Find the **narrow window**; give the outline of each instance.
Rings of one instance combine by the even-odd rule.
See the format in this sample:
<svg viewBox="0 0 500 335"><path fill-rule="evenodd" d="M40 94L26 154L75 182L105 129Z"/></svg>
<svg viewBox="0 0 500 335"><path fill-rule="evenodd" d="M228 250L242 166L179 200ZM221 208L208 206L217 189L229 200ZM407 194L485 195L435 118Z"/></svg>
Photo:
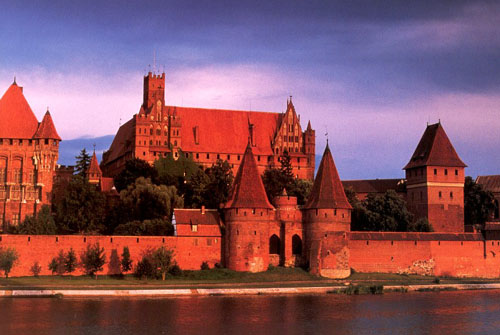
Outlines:
<svg viewBox="0 0 500 335"><path fill-rule="evenodd" d="M439 196L440 200L442 197L442 193L443 192L439 191Z"/></svg>
<svg viewBox="0 0 500 335"><path fill-rule="evenodd" d="M444 171L444 175L448 176L446 175L448 175L448 171L446 168Z"/></svg>
<svg viewBox="0 0 500 335"><path fill-rule="evenodd" d="M450 192L450 198L453 199L453 192Z"/></svg>
<svg viewBox="0 0 500 335"><path fill-rule="evenodd" d="M458 176L458 171L459 170L455 169L455 175Z"/></svg>
<svg viewBox="0 0 500 335"><path fill-rule="evenodd" d="M437 169L434 169L434 175L437 175Z"/></svg>

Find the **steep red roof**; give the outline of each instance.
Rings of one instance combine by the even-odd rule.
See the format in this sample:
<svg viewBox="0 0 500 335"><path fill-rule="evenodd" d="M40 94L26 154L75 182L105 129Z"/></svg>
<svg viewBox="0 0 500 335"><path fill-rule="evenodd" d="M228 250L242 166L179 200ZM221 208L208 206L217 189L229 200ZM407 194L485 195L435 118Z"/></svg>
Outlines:
<svg viewBox="0 0 500 335"><path fill-rule="evenodd" d="M440 123L428 125L415 151L407 165L403 168L406 169L424 166L439 166L462 167L467 167L459 157L444 130Z"/></svg>
<svg viewBox="0 0 500 335"><path fill-rule="evenodd" d="M233 187L230 198L224 208L263 208L274 209L267 197L261 177L258 171L256 162L252 152L251 146L247 145L242 161L233 184Z"/></svg>
<svg viewBox="0 0 500 335"><path fill-rule="evenodd" d="M277 113L242 111L209 109L166 106L165 108L170 109L170 113L174 113L181 117L182 127L181 139L183 152L198 152L237 153L242 152L247 145L250 135L249 124L253 124L254 137L256 141L255 145L252 149L254 154L261 155L272 155L273 151L271 146L271 142L275 136L276 128L280 123L281 114ZM198 134L199 140L197 145L195 141L195 127L198 127Z"/></svg>
<svg viewBox="0 0 500 335"><path fill-rule="evenodd" d="M176 222L176 224L191 224L210 225L214 225L219 226L220 220L219 214L218 214L217 210L209 209L205 209L203 214L200 209L183 209L175 208L174 211Z"/></svg>
<svg viewBox="0 0 500 335"><path fill-rule="evenodd" d="M123 155L128 151L132 150L132 146L135 136L135 116L133 118L121 126L118 131L109 149L102 158L108 163L116 159Z"/></svg>
<svg viewBox="0 0 500 335"><path fill-rule="evenodd" d="M56 130L52 119L49 111L47 110L42 121L39 125L37 130L34 136L34 138L44 138L52 139L61 140Z"/></svg>
<svg viewBox="0 0 500 335"><path fill-rule="evenodd" d="M492 175L488 176L479 176L477 177L475 182L481 185L484 190L493 192L494 193L500 193L500 175Z"/></svg>
<svg viewBox="0 0 500 335"><path fill-rule="evenodd" d="M99 166L99 164L94 150L91 160L87 173L90 174L98 175L102 175L102 172Z"/></svg>
<svg viewBox="0 0 500 335"><path fill-rule="evenodd" d="M314 208L331 209L329 208L338 209L350 209L352 208L347 199L341 182L331 153L328 144L327 144L314 182L312 190L307 203L304 208L309 209Z"/></svg>
<svg viewBox="0 0 500 335"><path fill-rule="evenodd" d="M15 138L28 139L33 137L38 127L38 121L31 109L23 94L22 89L14 82L5 93L0 100L0 138Z"/></svg>

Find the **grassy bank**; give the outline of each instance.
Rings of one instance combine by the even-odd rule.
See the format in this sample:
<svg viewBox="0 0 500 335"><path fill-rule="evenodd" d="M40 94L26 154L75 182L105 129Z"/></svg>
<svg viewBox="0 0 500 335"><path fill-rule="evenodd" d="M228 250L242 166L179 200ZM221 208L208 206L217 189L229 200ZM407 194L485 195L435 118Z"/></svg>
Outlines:
<svg viewBox="0 0 500 335"><path fill-rule="evenodd" d="M217 269L193 271L183 271L181 275L167 277L165 281L149 279L138 279L130 275L120 278L112 276L99 276L98 280L85 276L50 276L30 277L0 278L0 289L30 289L43 288L58 289L67 288L98 289L185 288L213 288L236 287L295 287L320 286L373 287L397 285L465 284L499 283L500 279L457 278L431 277L427 276L371 273L353 273L348 279L336 280L318 277L312 275L300 268L288 268L276 267L265 272L255 273L236 272L226 269Z"/></svg>

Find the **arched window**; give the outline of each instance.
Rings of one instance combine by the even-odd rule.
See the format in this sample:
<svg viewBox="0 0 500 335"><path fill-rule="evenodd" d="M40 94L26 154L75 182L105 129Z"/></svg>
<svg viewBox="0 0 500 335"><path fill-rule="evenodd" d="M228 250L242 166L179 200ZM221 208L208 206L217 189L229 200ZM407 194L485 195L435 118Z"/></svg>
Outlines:
<svg viewBox="0 0 500 335"><path fill-rule="evenodd" d="M499 219L500 217L499 201L497 200L494 201L495 206L494 213L494 217L495 219Z"/></svg>
<svg viewBox="0 0 500 335"><path fill-rule="evenodd" d="M270 237L269 246L269 253L272 254L279 254L280 252L280 240L278 236L274 234Z"/></svg>
<svg viewBox="0 0 500 335"><path fill-rule="evenodd" d="M298 235L294 234L292 238L292 254L295 255L301 255L302 253L302 243L301 239Z"/></svg>

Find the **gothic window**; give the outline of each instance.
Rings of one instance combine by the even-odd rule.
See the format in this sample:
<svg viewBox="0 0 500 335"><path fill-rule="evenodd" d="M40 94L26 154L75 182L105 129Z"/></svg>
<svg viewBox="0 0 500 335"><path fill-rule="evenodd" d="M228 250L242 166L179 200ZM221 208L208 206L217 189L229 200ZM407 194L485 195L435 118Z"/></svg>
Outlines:
<svg viewBox="0 0 500 335"><path fill-rule="evenodd" d="M11 224L15 226L17 226L19 224L19 220L20 218L19 214L14 214L13 213L12 218Z"/></svg>
<svg viewBox="0 0 500 335"><path fill-rule="evenodd" d="M14 185L13 187L12 185L11 196L12 200L20 200L20 196L21 192L20 187L19 185Z"/></svg>
<svg viewBox="0 0 500 335"><path fill-rule="evenodd" d="M153 141L151 139L149 142L150 145L153 145Z"/></svg>
<svg viewBox="0 0 500 335"><path fill-rule="evenodd" d="M153 135L153 129L150 129L150 135Z"/></svg>
<svg viewBox="0 0 500 335"><path fill-rule="evenodd" d="M177 140L174 140L174 146L177 146Z"/></svg>
<svg viewBox="0 0 500 335"><path fill-rule="evenodd" d="M22 181L22 172L20 168L18 169L14 169L14 183L21 183Z"/></svg>
<svg viewBox="0 0 500 335"><path fill-rule="evenodd" d="M278 236L274 234L270 237L269 244L269 254L280 254L280 240Z"/></svg>
<svg viewBox="0 0 500 335"><path fill-rule="evenodd" d="M5 186L0 186L0 200L5 200L7 195L6 188Z"/></svg>
<svg viewBox="0 0 500 335"><path fill-rule="evenodd" d="M296 234L292 236L292 254L295 255L301 255L302 253L302 242L300 237Z"/></svg>
<svg viewBox="0 0 500 335"><path fill-rule="evenodd" d="M35 188L33 187L27 187L26 190L26 199L29 200L35 200L36 194Z"/></svg>

